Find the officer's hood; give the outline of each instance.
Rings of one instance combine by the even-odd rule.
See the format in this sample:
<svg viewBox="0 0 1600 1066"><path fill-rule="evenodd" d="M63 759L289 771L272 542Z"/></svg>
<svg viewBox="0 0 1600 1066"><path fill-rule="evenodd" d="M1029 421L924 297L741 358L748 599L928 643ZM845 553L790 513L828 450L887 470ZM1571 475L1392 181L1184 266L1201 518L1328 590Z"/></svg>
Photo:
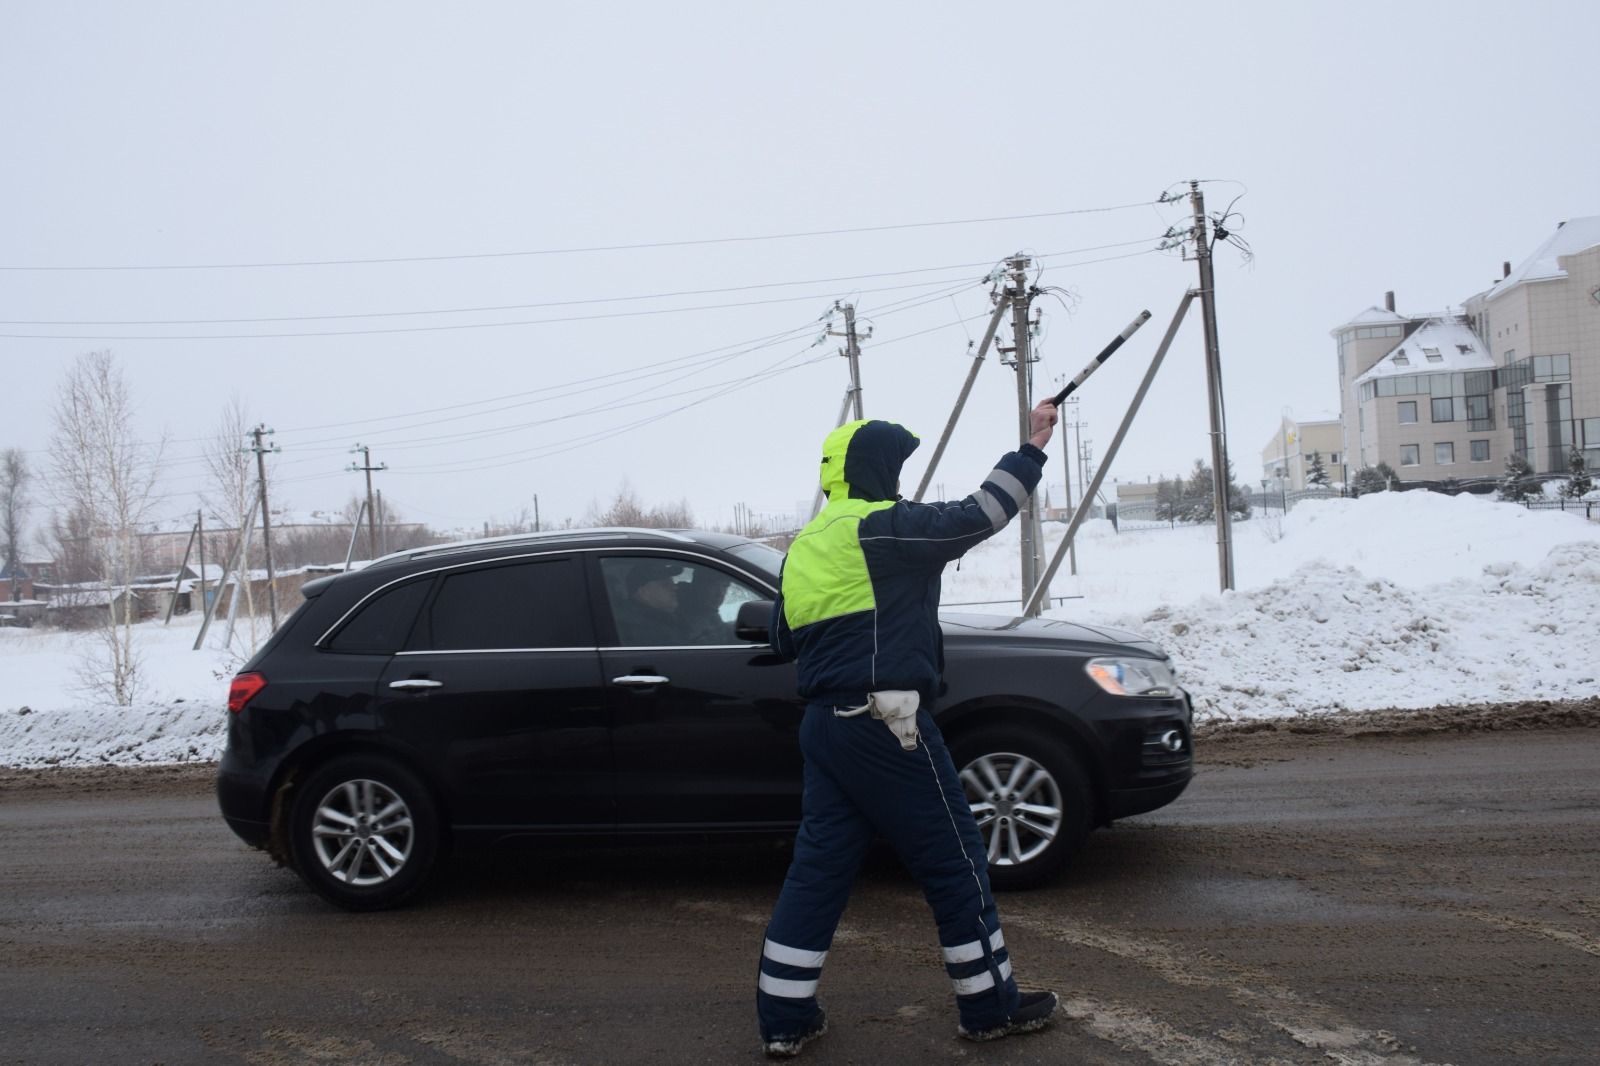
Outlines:
<svg viewBox="0 0 1600 1066"><path fill-rule="evenodd" d="M896 499L901 466L920 444L915 434L897 424L879 420L864 420L847 423L835 430L825 439L821 464L821 484L831 500L850 498L871 501Z"/></svg>

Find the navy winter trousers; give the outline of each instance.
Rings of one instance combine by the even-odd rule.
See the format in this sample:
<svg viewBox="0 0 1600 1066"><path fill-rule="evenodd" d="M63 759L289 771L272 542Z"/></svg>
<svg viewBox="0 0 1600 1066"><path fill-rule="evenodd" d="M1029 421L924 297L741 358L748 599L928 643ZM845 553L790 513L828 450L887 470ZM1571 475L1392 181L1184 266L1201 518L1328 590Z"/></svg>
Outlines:
<svg viewBox="0 0 1600 1066"><path fill-rule="evenodd" d="M915 750L905 751L885 724L868 716L837 717L832 706L811 704L802 719L800 741L805 760L803 818L790 867L764 941L758 979L757 1010L764 1041L802 1034L819 1011L816 993L823 964L863 856L876 833L886 839L919 882L935 918L947 973L952 981L962 1025L969 1030L1001 1025L1017 1006L1018 996L989 883L985 850L943 738L927 711L917 713L921 737Z"/></svg>

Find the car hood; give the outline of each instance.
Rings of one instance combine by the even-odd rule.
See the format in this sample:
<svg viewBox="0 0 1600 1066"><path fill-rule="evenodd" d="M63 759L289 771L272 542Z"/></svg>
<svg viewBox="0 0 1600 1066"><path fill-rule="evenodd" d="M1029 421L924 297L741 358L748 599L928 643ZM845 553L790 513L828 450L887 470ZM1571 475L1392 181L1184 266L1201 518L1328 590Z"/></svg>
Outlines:
<svg viewBox="0 0 1600 1066"><path fill-rule="evenodd" d="M1034 618L940 611L940 619L947 642L988 636L1028 643L1053 644L1107 644L1135 646L1161 657L1166 656L1154 642L1139 634L1102 625L1093 625L1056 619Z"/></svg>

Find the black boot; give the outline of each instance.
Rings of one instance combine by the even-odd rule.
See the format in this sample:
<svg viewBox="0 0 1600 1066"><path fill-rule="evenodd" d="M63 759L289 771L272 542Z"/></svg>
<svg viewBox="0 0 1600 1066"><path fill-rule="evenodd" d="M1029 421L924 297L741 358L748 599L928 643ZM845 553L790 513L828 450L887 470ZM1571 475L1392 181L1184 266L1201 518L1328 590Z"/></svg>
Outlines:
<svg viewBox="0 0 1600 1066"><path fill-rule="evenodd" d="M1018 1006L1004 1023L985 1029L973 1030L958 1026L958 1035L964 1039L981 1042L1003 1038L1010 1035L1036 1031L1045 1027L1059 1002L1057 995L1049 991L1021 992Z"/></svg>

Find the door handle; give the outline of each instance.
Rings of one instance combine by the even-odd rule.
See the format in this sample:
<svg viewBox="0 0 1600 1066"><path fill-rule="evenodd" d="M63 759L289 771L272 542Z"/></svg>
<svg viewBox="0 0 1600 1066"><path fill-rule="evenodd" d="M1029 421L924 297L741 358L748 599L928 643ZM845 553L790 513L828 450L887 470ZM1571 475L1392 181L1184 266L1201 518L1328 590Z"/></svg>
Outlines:
<svg viewBox="0 0 1600 1066"><path fill-rule="evenodd" d="M651 687L669 683L669 677L657 675L622 675L612 679L613 684L628 687Z"/></svg>
<svg viewBox="0 0 1600 1066"><path fill-rule="evenodd" d="M399 690L425 690L443 687L443 683L438 681L426 679L404 679L391 682L389 688Z"/></svg>

